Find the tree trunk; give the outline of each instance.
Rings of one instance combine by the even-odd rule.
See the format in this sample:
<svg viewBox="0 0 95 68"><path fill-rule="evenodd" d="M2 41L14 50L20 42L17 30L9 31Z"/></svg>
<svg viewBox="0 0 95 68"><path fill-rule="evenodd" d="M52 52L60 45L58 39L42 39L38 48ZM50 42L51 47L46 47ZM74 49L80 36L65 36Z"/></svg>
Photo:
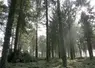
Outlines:
<svg viewBox="0 0 95 68"><path fill-rule="evenodd" d="M52 58L54 58L54 47L53 49L54 45L52 41L51 52L52 50Z"/></svg>
<svg viewBox="0 0 95 68"><path fill-rule="evenodd" d="M91 42L91 40L88 36L87 41L88 48L90 59L94 58L93 57L93 54Z"/></svg>
<svg viewBox="0 0 95 68"><path fill-rule="evenodd" d="M74 49L71 47L70 49L70 53L71 59L72 61L75 57ZM70 47L71 45L72 45L71 43Z"/></svg>
<svg viewBox="0 0 95 68"><path fill-rule="evenodd" d="M73 42L70 41L70 55L72 61L75 57L75 52Z"/></svg>
<svg viewBox="0 0 95 68"><path fill-rule="evenodd" d="M20 30L19 34L18 43L18 49L20 52L22 48L21 41L22 32Z"/></svg>
<svg viewBox="0 0 95 68"><path fill-rule="evenodd" d="M58 54L59 58L61 58L60 47L60 45L59 45L58 46ZM59 44L59 42L59 41L58 39L58 45Z"/></svg>
<svg viewBox="0 0 95 68"><path fill-rule="evenodd" d="M47 40L46 43L47 44L46 49L46 58L47 62L49 62L50 54L50 47L48 43L49 43L49 39L48 30L48 2L49 1L45 0L46 4L45 6L46 8L46 37L47 35L46 40Z"/></svg>
<svg viewBox="0 0 95 68"><path fill-rule="evenodd" d="M19 10L19 14L17 15L19 15L17 21L18 19L17 24L16 31L15 35L16 34L15 36L14 49L13 61L16 62L17 57L19 57L19 52L20 52L18 44L20 34L19 30L20 32L21 21L22 17L21 19L22 13L22 11L23 7L22 9L23 5L23 0L20 0Z"/></svg>
<svg viewBox="0 0 95 68"><path fill-rule="evenodd" d="M68 29L69 37L69 41L70 53L70 57L72 61L75 57L75 54L74 45L72 37L71 30L72 25L70 21L68 21L68 27L69 25ZM71 18L67 19L70 20L70 19ZM70 17L70 16L69 15L69 17Z"/></svg>
<svg viewBox="0 0 95 68"><path fill-rule="evenodd" d="M60 2L61 1L57 0L57 11L58 15L59 27L59 43L61 56L63 63L63 67L67 67L67 63L66 52L64 44L63 31L63 25L61 15L60 6Z"/></svg>
<svg viewBox="0 0 95 68"><path fill-rule="evenodd" d="M15 38L14 49L14 53L17 51L18 47L18 42L19 32L21 24L21 20L22 8L23 5L22 0L19 2L21 3L19 9L19 15L17 21L18 19L17 24L16 31L15 35L16 33Z"/></svg>
<svg viewBox="0 0 95 68"><path fill-rule="evenodd" d="M79 45L79 49L80 57L82 57L81 45Z"/></svg>
<svg viewBox="0 0 95 68"><path fill-rule="evenodd" d="M90 23L91 22L87 20L89 20L88 15L87 15L84 13L81 14L84 16L80 16L83 18L81 18L83 23L84 35L87 42L88 49L90 58L91 60L93 58L93 54L92 45L91 40L92 42L92 36L93 34L92 27Z"/></svg>
<svg viewBox="0 0 95 68"><path fill-rule="evenodd" d="M2 55L0 63L0 68L7 68L6 65L8 53L9 45L10 41L11 31L14 19L15 10L16 6L16 1L18 0L11 0L11 4L9 10L8 21L6 26L6 30L4 40L3 46Z"/></svg>
<svg viewBox="0 0 95 68"><path fill-rule="evenodd" d="M36 51L35 55L37 59L38 57L38 24L36 22L36 48L35 46L36 50Z"/></svg>
<svg viewBox="0 0 95 68"><path fill-rule="evenodd" d="M19 33L20 23L20 15L19 15L17 24L16 31L15 39L14 48L14 52L15 54L17 50L18 40Z"/></svg>
<svg viewBox="0 0 95 68"><path fill-rule="evenodd" d="M37 18L36 27L36 50L35 48L36 52L35 55L37 59L38 57L38 22L39 18L38 18L40 10L39 12L39 2L40 1L36 0L36 9L37 13L36 17L37 15L36 20Z"/></svg>

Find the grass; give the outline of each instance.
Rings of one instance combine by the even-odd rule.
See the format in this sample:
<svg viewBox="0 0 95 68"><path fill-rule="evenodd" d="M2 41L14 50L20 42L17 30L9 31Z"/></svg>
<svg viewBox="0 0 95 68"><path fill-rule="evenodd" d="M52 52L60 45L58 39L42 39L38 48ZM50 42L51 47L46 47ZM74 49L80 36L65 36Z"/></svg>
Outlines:
<svg viewBox="0 0 95 68"><path fill-rule="evenodd" d="M23 63L8 63L8 68L63 68L62 65L62 61L59 59L55 59L51 60L48 64L45 60L40 60L37 62ZM95 58L92 59L94 60L90 60L89 58L86 59L82 58L82 59L68 60L68 68L95 68Z"/></svg>

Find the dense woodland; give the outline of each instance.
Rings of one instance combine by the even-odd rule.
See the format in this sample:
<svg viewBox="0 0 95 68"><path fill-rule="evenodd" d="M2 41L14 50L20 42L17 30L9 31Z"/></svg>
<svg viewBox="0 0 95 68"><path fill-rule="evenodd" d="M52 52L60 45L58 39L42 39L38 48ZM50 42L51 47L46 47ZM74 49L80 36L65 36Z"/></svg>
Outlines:
<svg viewBox="0 0 95 68"><path fill-rule="evenodd" d="M95 7L91 3L92 0L6 0L6 5L4 0L0 0L0 47L2 47L1 53L0 64L0 68L95 68L95 57L94 59L95 53ZM42 32L40 29L42 25ZM40 34L39 32L40 30ZM44 34L45 32L45 36Z"/></svg>

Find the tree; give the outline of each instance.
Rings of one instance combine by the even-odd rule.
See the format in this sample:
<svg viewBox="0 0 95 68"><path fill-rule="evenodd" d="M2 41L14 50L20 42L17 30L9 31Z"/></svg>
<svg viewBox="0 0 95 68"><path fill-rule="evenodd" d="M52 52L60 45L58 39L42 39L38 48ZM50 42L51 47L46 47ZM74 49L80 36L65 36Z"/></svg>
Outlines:
<svg viewBox="0 0 95 68"><path fill-rule="evenodd" d="M8 21L6 26L6 30L4 40L3 46L2 55L0 63L0 68L6 68L6 65L8 52L10 39L12 26L14 19L15 10L16 4L16 0L11 0L11 4L9 10Z"/></svg>
<svg viewBox="0 0 95 68"><path fill-rule="evenodd" d="M14 50L14 54L17 50L21 49L21 47L19 43L20 43L20 37L23 33L27 33L27 25L30 23L28 22L32 20L29 18L33 16L29 15L31 13L30 8L31 5L30 2L31 4L30 0L25 1L21 0L19 0L18 3L17 9L18 13L15 14L18 16L16 20L17 20L16 25L15 37ZM15 25L15 22L14 23Z"/></svg>
<svg viewBox="0 0 95 68"><path fill-rule="evenodd" d="M53 11L52 12L53 17L52 15L49 26L49 36L50 44L51 48L52 58L54 58L54 52L56 49L57 47L58 53L59 53L59 50L58 45L59 47L58 40L59 42L58 38L59 40L58 36L59 32L58 27L59 24L57 18L58 18L57 15L57 9L55 7ZM59 54L59 55L60 55L61 54Z"/></svg>
<svg viewBox="0 0 95 68"><path fill-rule="evenodd" d="M38 40L39 44L39 51L41 51L41 57L45 57L46 47L46 40L45 36L41 35Z"/></svg>
<svg viewBox="0 0 95 68"><path fill-rule="evenodd" d="M49 1L45 0L45 4L46 12L46 37L47 35L46 40L46 46L47 44L46 49L47 47L46 52L46 58L47 62L49 62L50 54L50 48L49 41L48 28L48 2Z"/></svg>
<svg viewBox="0 0 95 68"><path fill-rule="evenodd" d="M75 53L74 44L74 40L73 33L72 33L74 29L72 29L74 25L75 18L76 14L76 7L73 7L72 9L73 4L74 5L72 1L68 0L64 2L66 3L63 4L63 12L62 12L64 16L63 15L63 20L65 23L64 22L65 27L64 25L65 29L64 27L65 34L63 35L68 36L68 41L67 39L69 46L68 44L69 47L67 49L71 50L67 52L70 52L70 58L73 59L75 58ZM64 9L65 8L67 9Z"/></svg>
<svg viewBox="0 0 95 68"><path fill-rule="evenodd" d="M40 1L36 0L36 13L37 11L36 20L36 52L35 55L37 59L38 57L38 24L41 13L41 2L43 1L39 0Z"/></svg>
<svg viewBox="0 0 95 68"><path fill-rule="evenodd" d="M87 46L89 52L90 58L91 60L93 58L93 54L92 45L92 39L93 33L91 23L92 23L91 19L92 21L94 17L93 15L94 15L92 11L93 9L90 5L90 1L84 0L76 0L76 6L80 6L80 10L83 6L84 7L88 10L82 11L81 15L81 19L80 20L82 24L81 25L82 28L84 33L84 36ZM86 12L85 13L85 11L86 11ZM88 13L88 14L87 15L87 13ZM86 48L84 50L87 48L83 47Z"/></svg>
<svg viewBox="0 0 95 68"><path fill-rule="evenodd" d="M92 16L86 15L86 13L84 12L82 12L81 17L82 26L84 31L84 36L87 43L89 53L90 57L91 60L93 57L92 45L91 41L93 40L91 40L93 32L91 26L89 18L90 20L90 16L92 19Z"/></svg>
<svg viewBox="0 0 95 68"><path fill-rule="evenodd" d="M18 46L17 47L18 43L18 39L20 31L21 23L22 17L20 17L24 14L21 13L23 13L22 8L23 10L23 2L24 1L20 0L19 12L18 16L19 14L17 21L18 19L16 29L15 39L14 48L14 53L16 53Z"/></svg>
<svg viewBox="0 0 95 68"><path fill-rule="evenodd" d="M60 6L60 2L61 1L57 0L57 12L58 16L59 28L59 43L61 56L63 63L63 67L67 67L67 61L66 56L66 52L64 44L63 33L63 26L61 14Z"/></svg>

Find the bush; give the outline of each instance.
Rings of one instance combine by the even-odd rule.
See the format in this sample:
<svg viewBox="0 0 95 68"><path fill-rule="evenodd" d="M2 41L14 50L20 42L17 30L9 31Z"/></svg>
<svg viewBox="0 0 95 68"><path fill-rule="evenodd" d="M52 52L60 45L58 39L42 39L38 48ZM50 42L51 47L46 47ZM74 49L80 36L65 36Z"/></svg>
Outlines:
<svg viewBox="0 0 95 68"><path fill-rule="evenodd" d="M16 56L14 56L14 52L11 52L8 56L8 62L16 63L19 62L25 63L32 62L36 62L37 61L35 57L31 56L29 53L25 52L24 53L20 52L18 53L17 51Z"/></svg>
<svg viewBox="0 0 95 68"><path fill-rule="evenodd" d="M31 54L28 53L23 53L21 59L20 57L22 63L23 62L36 62L37 61L35 57L29 55Z"/></svg>
<svg viewBox="0 0 95 68"><path fill-rule="evenodd" d="M12 53L9 53L8 58L8 62L12 62L14 56L14 52L10 52Z"/></svg>

